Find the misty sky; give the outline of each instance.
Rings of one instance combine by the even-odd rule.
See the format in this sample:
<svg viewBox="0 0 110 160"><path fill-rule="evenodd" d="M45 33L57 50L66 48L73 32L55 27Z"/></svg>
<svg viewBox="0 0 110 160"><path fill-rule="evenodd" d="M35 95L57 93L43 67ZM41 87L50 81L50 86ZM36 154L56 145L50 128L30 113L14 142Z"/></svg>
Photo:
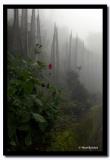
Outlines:
<svg viewBox="0 0 110 160"><path fill-rule="evenodd" d="M72 30L74 36L76 36L76 34L80 35L81 38L86 39L89 33L98 32L102 32L102 10L100 9L52 9L48 10L44 10L45 16L45 17L50 19L50 21L56 22L58 26L63 27L65 26L68 27L69 30Z"/></svg>
<svg viewBox="0 0 110 160"><path fill-rule="evenodd" d="M90 77L89 73L91 73L93 80L93 75L94 77L94 81L90 83L94 85L91 87L95 88L98 85L100 89L101 87L102 81L101 76L102 78L102 46L103 48L102 41L102 21L103 23L102 16L102 10L100 9L39 9L41 33L42 38L47 43L44 43L44 47L45 49L45 45L48 49L47 53L49 57L50 52L51 54L51 49L52 41L54 30L54 24L56 23L58 30L59 43L60 53L61 58L64 59L65 57L65 53L64 42L68 42L71 31L72 31L72 34L73 38L76 38L76 34L84 43L85 48L87 49L85 53L86 53L86 63L86 69L88 64L89 60L92 62L90 67L88 68L93 68L93 71L88 72L88 76L86 77ZM28 25L30 26L31 21L32 9L28 9ZM13 10L9 10L8 19L12 18L12 21L9 22L13 22L13 14ZM21 8L19 11L19 24L21 21ZM36 11L36 19L37 21L38 10L37 8ZM84 81L85 86L88 84L85 84L85 78ZM80 55L81 55L81 49L79 54ZM81 58L79 55L79 59L81 59ZM97 81L97 77L99 77L98 79ZM86 73L86 72L87 71L83 72ZM95 87L94 86L95 83Z"/></svg>
<svg viewBox="0 0 110 160"><path fill-rule="evenodd" d="M87 42L87 40L88 35L92 33L92 34L97 33L102 33L102 9L39 9L39 10L41 21L44 19L49 21L53 23L56 23L57 26L61 28L63 27L67 27L68 31L71 32L71 30L74 37L78 34L78 35L81 39L86 40L85 42ZM13 12L11 9L9 12L9 17L12 17L13 13ZM31 9L28 9L29 13L27 14L31 15ZM38 9L36 9L36 14L37 16Z"/></svg>

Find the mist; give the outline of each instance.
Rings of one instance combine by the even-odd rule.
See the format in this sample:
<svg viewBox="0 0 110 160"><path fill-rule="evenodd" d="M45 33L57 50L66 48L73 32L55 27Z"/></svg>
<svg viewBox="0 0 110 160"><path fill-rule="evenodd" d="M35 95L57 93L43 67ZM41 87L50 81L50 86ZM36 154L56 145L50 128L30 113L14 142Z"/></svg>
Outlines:
<svg viewBox="0 0 110 160"><path fill-rule="evenodd" d="M11 87L16 90L11 95L12 101L9 100L13 107L13 95L15 92L15 100L17 95L20 103L16 105L23 106L27 105L29 99L29 105L32 107L33 117L37 123L38 135L38 139L36 139L35 146L38 141L38 150L57 150L71 150L71 145L73 150L78 150L78 146L85 144L93 146L98 146L98 150L102 150L102 95L103 89L102 85L103 81L102 77L103 69L103 53L102 20L102 9L8 9L8 33L7 37L8 45L9 67L9 90ZM49 143L45 148L45 144L42 139L40 145L40 133L46 129L46 125L48 126L52 133ZM65 139L66 134L73 138L68 143ZM55 115L56 117L58 111L58 119L53 116ZM45 122L45 127L40 124ZM60 136L60 132L63 137L63 140ZM23 97L27 101L23 102ZM37 114L36 116L34 113L34 109ZM53 136L53 131L55 131L55 135ZM81 135L84 139L81 140ZM34 108L36 103L36 109ZM92 140L91 134L92 134L93 138ZM74 138L78 135L78 138ZM68 131L69 124L70 127ZM93 132L91 133L91 128ZM44 146L41 146L42 143ZM22 106L21 111L22 113Z"/></svg>
<svg viewBox="0 0 110 160"><path fill-rule="evenodd" d="M72 35L73 39L77 37L83 42L86 49L85 55L88 51L88 56L87 61L91 61L89 65L90 65L87 77L89 77L88 81L85 85L87 88L86 84L89 83L92 81L90 85L87 87L91 86L92 90L94 87L94 92L97 87L98 91L102 92L102 10L100 9L73 9L75 10L69 9L39 9L40 20L41 28L41 33L44 49L46 46L48 57L51 53L50 52L52 36L54 31L54 27L55 23L58 28L59 35L58 35L60 40L59 43L61 43L59 48L60 52L60 59L62 62L65 58L64 51L62 51L63 45L65 45L67 39L67 41L69 41L69 37L72 32ZM11 10L8 10L8 16L10 22L13 23L13 10L9 9ZM31 22L31 18L32 10L28 8L28 26ZM78 56L79 62L81 59L82 55L81 50ZM35 11L36 17L37 17L38 12L37 8ZM21 10L19 10L20 17L19 18L20 20L21 14ZM86 62L84 63L89 63L90 62ZM95 72L97 73L92 73Z"/></svg>

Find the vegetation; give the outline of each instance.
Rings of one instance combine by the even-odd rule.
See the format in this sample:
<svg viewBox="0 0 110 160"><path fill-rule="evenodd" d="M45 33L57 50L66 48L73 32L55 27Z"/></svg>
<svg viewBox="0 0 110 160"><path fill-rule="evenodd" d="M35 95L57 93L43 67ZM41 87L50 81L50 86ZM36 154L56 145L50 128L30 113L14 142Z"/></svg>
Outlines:
<svg viewBox="0 0 110 160"><path fill-rule="evenodd" d="M45 42L45 34L41 34L40 15L38 10L37 19L33 8L32 11L30 22L28 22L29 15L27 9L22 9L20 15L18 9L13 9L13 24L8 26L8 76L8 86L7 90L8 94L7 120L8 142L8 151L80 151L89 151L96 150L89 148L95 146L99 152L102 148L102 98L100 90L96 88L94 90L94 82L98 82L97 76L97 72L91 69L97 67L97 62L94 66L90 61L90 55L92 55L84 45L84 42L77 37L73 39L72 33L69 37L69 42L66 38L65 44L62 37L63 44L59 39L58 27L54 24L53 36L51 39L51 44L44 51L43 49ZM93 77L93 83L91 77ZM88 147L85 149L82 147Z"/></svg>
<svg viewBox="0 0 110 160"><path fill-rule="evenodd" d="M49 83L47 78L43 72L47 66L38 60L35 64L31 59L24 60L23 58L14 56L9 53L8 60L8 140L9 150L36 150L59 151L67 151L78 150L78 146L94 146L98 145L100 151L102 147L101 131L102 133L102 112L100 106L92 106L91 96L88 93L80 83L78 77L75 73L70 73L74 76L69 78L74 82L73 84L69 83L71 89L71 93L69 90L66 94L71 95L68 97L63 94L61 99L61 91L54 86ZM72 100L70 99L72 95ZM65 90L62 91L65 92Z"/></svg>
<svg viewBox="0 0 110 160"><path fill-rule="evenodd" d="M91 150L96 150L101 151L102 149L102 137L101 139L102 133L102 106L99 105L99 101L96 106L94 103L94 99L91 98L92 96L83 86L79 81L77 76L76 73L70 73L68 74L74 76L74 79L73 77L71 78L70 76L70 81L72 81L75 83L71 83L67 84L71 86L67 87L72 89L69 91L66 90L66 94L71 96L67 97L65 94L63 101L59 105L63 107L60 107L59 111L59 115L57 119L54 127L51 132L52 136L51 144L48 149L50 151L81 151L79 150L84 151L85 149L82 148L83 146L88 148L85 150L90 151L91 149L89 146L94 147L94 146L98 149L93 149Z"/></svg>
<svg viewBox="0 0 110 160"><path fill-rule="evenodd" d="M48 132L51 128L57 116L57 110L59 102L60 96L60 91L45 80L45 77L43 77L42 70L44 70L45 65L42 63L38 61L34 64L30 59L26 60L25 60L19 57L16 57L10 54L8 58L8 130L9 146L15 149L15 148L21 150L26 148L26 146L35 145L33 144L39 143L38 148L42 146L45 142L46 135L47 135L46 131Z"/></svg>

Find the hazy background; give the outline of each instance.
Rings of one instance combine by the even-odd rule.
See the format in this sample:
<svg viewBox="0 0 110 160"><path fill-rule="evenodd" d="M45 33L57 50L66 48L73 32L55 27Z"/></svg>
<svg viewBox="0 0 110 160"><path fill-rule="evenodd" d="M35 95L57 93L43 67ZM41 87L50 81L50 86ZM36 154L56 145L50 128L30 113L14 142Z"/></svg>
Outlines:
<svg viewBox="0 0 110 160"><path fill-rule="evenodd" d="M78 57L78 66L79 66L83 67L80 73L80 79L83 84L90 90L94 90L95 92L99 91L102 92L102 10L100 9L38 9L35 10L36 15L36 19L37 19L38 11L39 11L40 22L41 32L41 37L44 51L47 52L43 55L46 57L46 61L50 63L51 48L54 30L54 25L56 25L58 29L59 51L60 51L59 56L60 56L61 70L65 70L63 64L65 64L68 56L66 49L68 48L65 44L69 42L70 35L72 32L73 42L77 36L80 42ZM8 16L9 24L13 24L13 10L9 8L8 12ZM32 9L28 9L28 30L30 30L31 18L32 13ZM83 55L81 52L82 52L81 46L84 42L84 46L85 50ZM21 14L21 9L19 9L19 24L20 26ZM84 66L81 64L84 58L85 59ZM74 62L74 56L73 58L72 56L71 61L73 60Z"/></svg>
<svg viewBox="0 0 110 160"><path fill-rule="evenodd" d="M87 38L88 34L96 32L101 33L102 31L102 10L100 9L39 9L39 11L41 15L41 19L46 19L52 23L58 23L56 24L60 27L67 27L69 31L73 31L74 35L79 34L81 38L83 38L87 43ZM10 9L9 12L9 18L12 18L13 16L13 10ZM29 15L31 15L31 9L27 9L29 10ZM37 15L37 11L36 9L36 13Z"/></svg>
<svg viewBox="0 0 110 160"><path fill-rule="evenodd" d="M80 146L96 146L99 152L103 150L103 141L102 137L103 133L103 124L102 122L103 118L102 114L103 110L102 73L103 62L102 27L102 10L97 9L16 9L12 10L8 10L8 30L7 34L8 48L7 47L8 53L8 102L13 108L16 114L9 112L11 116L8 119L12 116L24 117L25 118L30 117L26 124L30 127L20 144L20 148L26 144L26 137L29 133L32 142L31 148L35 144L34 150L43 150L69 151L73 150L78 151ZM41 128L40 125L41 121L37 120L37 124L31 126L31 114L36 112L41 118L41 116L48 121L47 128L41 124ZM14 140L17 135L15 130L15 134L10 139ZM41 71L40 65L45 66ZM22 123L21 118L20 118L18 124ZM20 110L20 116L18 111L16 112L16 109ZM55 121L55 115L59 117ZM13 118L12 122L9 126L13 125ZM19 130L17 125L14 126ZM44 135L45 135L49 138L46 139ZM18 149L14 145L14 149ZM93 151L89 147L89 151ZM54 86L56 90L53 90ZM30 129L32 126L32 132ZM24 113L28 113L28 115Z"/></svg>

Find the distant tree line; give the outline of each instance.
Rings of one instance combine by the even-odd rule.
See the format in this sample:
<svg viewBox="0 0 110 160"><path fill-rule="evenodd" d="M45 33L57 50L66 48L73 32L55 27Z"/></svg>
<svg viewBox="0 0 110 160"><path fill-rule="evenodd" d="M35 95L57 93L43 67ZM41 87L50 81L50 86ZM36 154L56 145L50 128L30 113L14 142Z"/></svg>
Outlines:
<svg viewBox="0 0 110 160"><path fill-rule="evenodd" d="M52 35L51 42L49 42L49 48L51 49L45 52L51 52L47 55L46 53L41 54L42 50L43 44L44 39L42 39L42 35L44 34L42 31L42 27L41 27L39 10L37 8L37 16L36 13L36 9L32 9L31 16L31 18L29 16L28 9L21 9L21 15L19 9L13 9L13 22L12 27L8 22L8 51L11 53L23 56L23 58L27 58L28 57L33 59L34 60L42 60L47 58L48 62L52 64L52 81L62 81L62 80L67 74L67 72L72 72L70 71L76 72L79 76L80 81L85 85L85 87L91 91L96 91L94 92L100 91L101 93L101 86L102 82L101 77L101 73L99 73L100 61L100 57L96 54L88 50L83 40L80 39L78 35L74 38L71 31L71 33L65 41L63 38L61 43L60 41L60 33L59 29L56 24L54 25L53 34L49 32L49 30L46 31L49 33L51 37ZM29 23L29 18L31 19L30 22ZM65 52L65 56L63 58L63 56ZM44 24L45 26L48 24ZM63 30L62 32L65 34ZM61 50L61 46L62 44L62 48Z"/></svg>

